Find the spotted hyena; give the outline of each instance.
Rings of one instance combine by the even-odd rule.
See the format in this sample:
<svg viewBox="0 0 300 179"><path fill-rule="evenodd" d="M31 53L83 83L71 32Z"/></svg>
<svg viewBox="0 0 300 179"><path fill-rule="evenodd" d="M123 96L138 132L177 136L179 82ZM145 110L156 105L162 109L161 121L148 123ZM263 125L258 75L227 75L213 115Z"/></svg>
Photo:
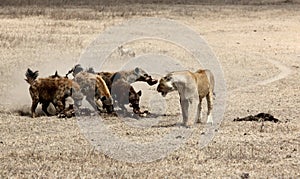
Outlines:
<svg viewBox="0 0 300 179"><path fill-rule="evenodd" d="M80 70L82 71L77 71L77 73L73 73L74 77L73 81L75 81L79 84L81 88L81 92L86 96L86 99L91 105L95 110L98 110L100 106L99 101L100 99L102 102L103 106L109 114L114 112L113 104L113 100L111 96L111 94L105 82L100 75L86 71ZM76 71L76 70L77 69L73 70Z"/></svg>
<svg viewBox="0 0 300 179"><path fill-rule="evenodd" d="M42 110L48 115L50 115L47 109L51 102L56 108L56 112L59 113L64 110L65 106L65 102L66 98L72 96L76 102L75 105L79 106L81 101L83 97L80 91L80 86L75 82L69 79L62 77L57 76L55 77L51 76L46 78L38 78L37 80L38 75L38 71L33 72L32 70L28 69L25 75L27 79L25 79L30 85L29 90L32 100L32 104L31 109L32 117L36 117L35 109L40 102L42 105Z"/></svg>

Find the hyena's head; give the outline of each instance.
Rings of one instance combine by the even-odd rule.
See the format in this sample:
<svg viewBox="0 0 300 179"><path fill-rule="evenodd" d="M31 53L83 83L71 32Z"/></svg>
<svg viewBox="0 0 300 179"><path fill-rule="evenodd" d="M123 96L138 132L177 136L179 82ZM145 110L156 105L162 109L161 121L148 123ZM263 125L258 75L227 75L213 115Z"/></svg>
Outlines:
<svg viewBox="0 0 300 179"><path fill-rule="evenodd" d="M134 87L131 87L129 93L129 103L131 108L132 106L134 113L139 113L140 109L139 102L140 102L140 98L142 94L141 90L137 92L132 88Z"/></svg>
<svg viewBox="0 0 300 179"><path fill-rule="evenodd" d="M109 97L103 96L101 99L103 106L104 110L105 108L108 113L113 113L114 111L113 101L112 97Z"/></svg>
<svg viewBox="0 0 300 179"><path fill-rule="evenodd" d="M159 81L155 79L154 79L144 70L138 67L137 66L134 70L135 75L137 76L137 80L135 81L141 81L146 82L151 86L157 83Z"/></svg>
<svg viewBox="0 0 300 179"><path fill-rule="evenodd" d="M170 75L168 75L160 79L159 84L157 88L157 91L161 93L164 98L166 96L168 92L174 91L175 89L172 82L172 76Z"/></svg>

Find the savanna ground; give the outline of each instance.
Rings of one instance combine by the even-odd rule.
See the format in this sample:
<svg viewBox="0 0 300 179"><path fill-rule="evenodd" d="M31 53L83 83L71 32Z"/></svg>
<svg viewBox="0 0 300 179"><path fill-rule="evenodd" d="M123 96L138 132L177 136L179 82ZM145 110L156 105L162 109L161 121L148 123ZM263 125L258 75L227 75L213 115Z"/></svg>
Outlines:
<svg viewBox="0 0 300 179"><path fill-rule="evenodd" d="M299 122L300 110L300 83L299 79L300 69L300 23L299 4L286 3L271 5L190 5L127 5L120 7L98 8L83 8L67 7L63 8L33 7L0 7L0 64L1 83L0 142L0 178L54 177L71 178L77 177L88 178L135 177L140 178L217 177L234 177L249 176L253 178L264 177L296 178L300 176L300 126ZM207 41L219 59L223 69L227 86L226 109L223 120L217 133L208 146L200 150L197 144L204 125L200 124L193 128L194 132L184 145L161 160L138 164L119 161L111 158L96 150L88 141L81 132L76 118L66 119L42 116L34 119L18 114L18 110L29 111L31 101L28 91L28 85L24 80L24 73L28 67L39 70L41 76L48 76L57 70L63 75L77 62L83 50L102 32L109 27L133 18L140 17L160 17L173 19L192 28ZM151 142L178 126L161 127L146 129L136 129L128 126L117 118L108 118L105 122L115 134L132 141ZM262 122L233 122L234 118L258 113L260 112L271 113L282 121L281 123ZM169 124L175 123L172 119L180 113L177 102L178 96L174 93L166 98L166 102L172 102L174 108L168 109L164 123ZM150 91L155 92L155 87L147 87ZM147 109L147 102L141 106Z"/></svg>

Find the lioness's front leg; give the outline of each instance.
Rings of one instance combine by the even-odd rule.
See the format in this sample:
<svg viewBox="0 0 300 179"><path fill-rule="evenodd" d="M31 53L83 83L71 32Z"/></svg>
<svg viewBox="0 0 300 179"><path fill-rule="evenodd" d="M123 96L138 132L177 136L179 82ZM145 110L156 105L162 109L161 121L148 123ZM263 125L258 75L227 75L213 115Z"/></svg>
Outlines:
<svg viewBox="0 0 300 179"><path fill-rule="evenodd" d="M198 96L194 96L194 97L189 99L188 101L189 101L188 117L188 123L189 125L193 125L198 119L198 112L199 112L198 108L199 104L199 100Z"/></svg>
<svg viewBox="0 0 300 179"><path fill-rule="evenodd" d="M188 113L189 103L187 99L180 98L180 102L182 111L183 123L184 126L187 126L188 118Z"/></svg>

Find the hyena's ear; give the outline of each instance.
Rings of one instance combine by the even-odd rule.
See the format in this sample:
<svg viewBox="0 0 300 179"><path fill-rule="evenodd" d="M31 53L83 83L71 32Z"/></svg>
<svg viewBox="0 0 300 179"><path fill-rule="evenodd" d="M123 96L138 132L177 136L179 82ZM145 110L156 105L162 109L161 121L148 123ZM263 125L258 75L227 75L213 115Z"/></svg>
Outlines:
<svg viewBox="0 0 300 179"><path fill-rule="evenodd" d="M88 68L87 72L90 73L95 74L95 72L93 68L94 67L89 67L91 68Z"/></svg>
<svg viewBox="0 0 300 179"><path fill-rule="evenodd" d="M141 90L136 93L140 96L142 95L142 91Z"/></svg>
<svg viewBox="0 0 300 179"><path fill-rule="evenodd" d="M111 81L115 81L121 78L121 73L117 72L111 77Z"/></svg>
<svg viewBox="0 0 300 179"><path fill-rule="evenodd" d="M105 101L107 99L104 95L101 99L101 101Z"/></svg>
<svg viewBox="0 0 300 179"><path fill-rule="evenodd" d="M140 73L140 70L137 66L134 70L135 73L138 74Z"/></svg>
<svg viewBox="0 0 300 179"><path fill-rule="evenodd" d="M75 76L80 72L85 70L80 66L82 65L79 64L75 65L75 66L72 71L73 72L73 76Z"/></svg>

